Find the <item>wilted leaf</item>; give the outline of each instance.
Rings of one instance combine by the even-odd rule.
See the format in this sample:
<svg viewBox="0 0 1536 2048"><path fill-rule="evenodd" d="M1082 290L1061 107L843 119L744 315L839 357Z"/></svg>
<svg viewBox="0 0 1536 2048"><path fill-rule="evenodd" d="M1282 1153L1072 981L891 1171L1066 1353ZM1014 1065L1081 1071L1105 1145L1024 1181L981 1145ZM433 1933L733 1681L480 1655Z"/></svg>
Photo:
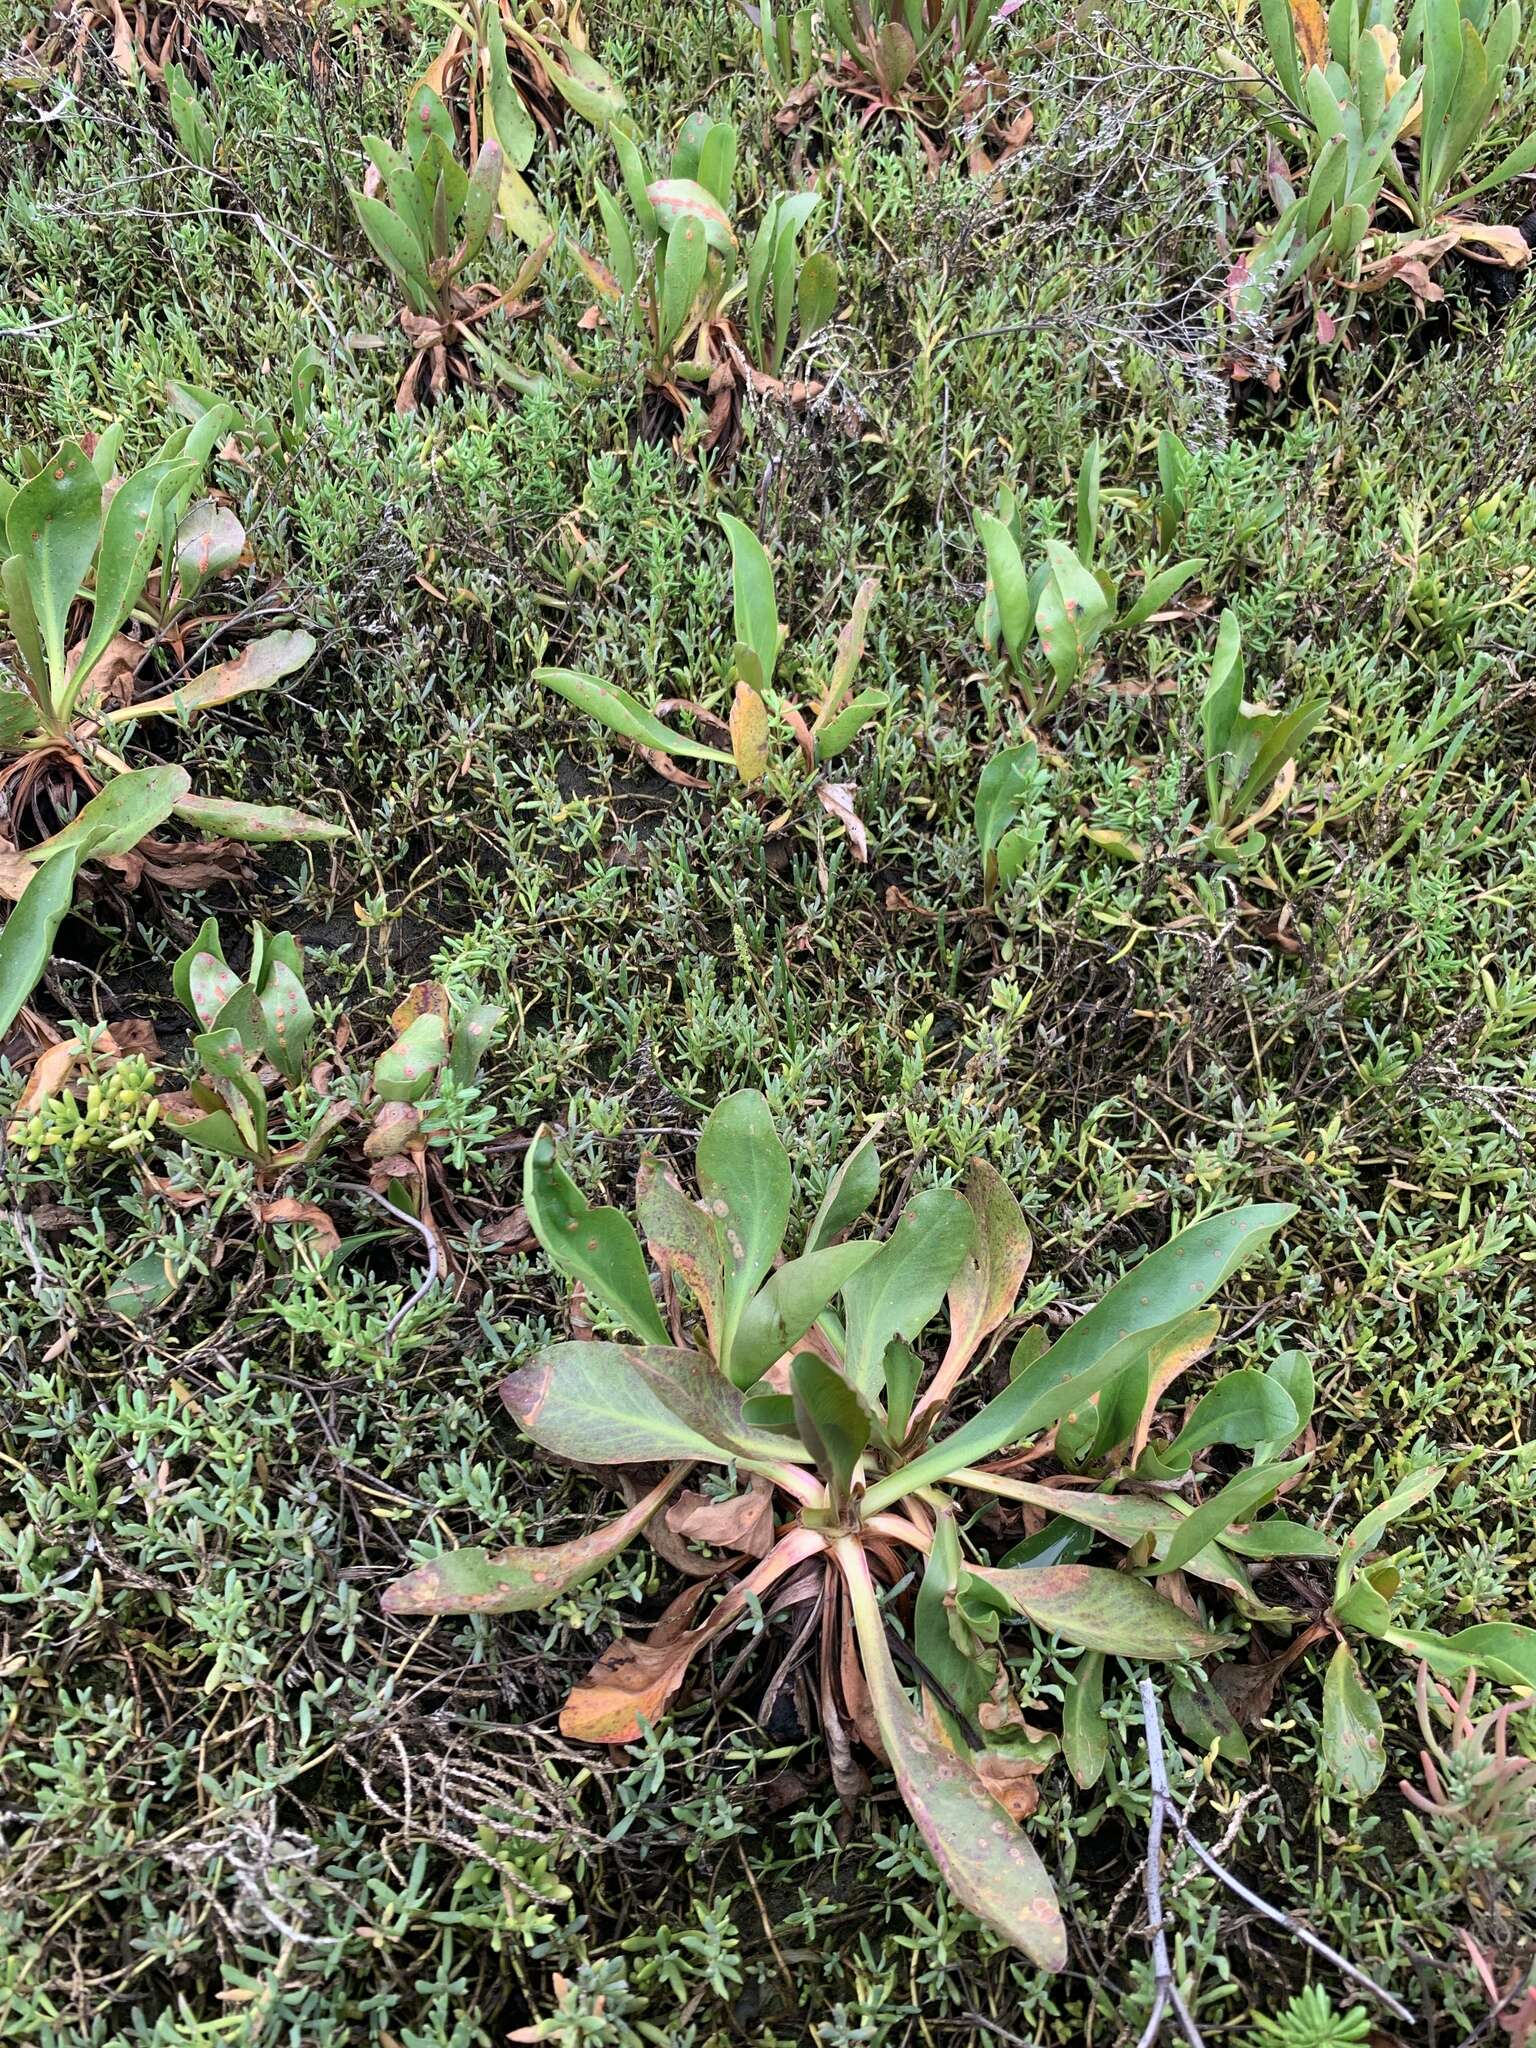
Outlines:
<svg viewBox="0 0 1536 2048"><path fill-rule="evenodd" d="M158 715L186 716L265 688L303 666L313 655L316 644L312 635L303 631L277 631L246 644L238 656L210 668L174 690L159 697L126 705L107 713L103 723L112 724Z"/></svg>
<svg viewBox="0 0 1536 2048"><path fill-rule="evenodd" d="M820 782L816 788L817 798L822 807L843 826L855 860L861 864L868 864L868 834L854 806L855 792L851 785Z"/></svg>
<svg viewBox="0 0 1536 2048"><path fill-rule="evenodd" d="M267 1200L258 1199L252 1203L252 1214L258 1225L265 1227L275 1223L304 1224L313 1231L317 1248L323 1257L329 1257L340 1251L340 1235L332 1218L324 1209L291 1196Z"/></svg>
<svg viewBox="0 0 1536 2048"><path fill-rule="evenodd" d="M421 1566L387 1588L380 1603L386 1613L415 1615L517 1612L544 1608L596 1572L638 1535L683 1477L688 1467L680 1464L626 1513L571 1542L528 1548L513 1546L491 1555L482 1548L457 1550Z"/></svg>
<svg viewBox="0 0 1536 2048"><path fill-rule="evenodd" d="M738 681L735 687L729 722L733 754L738 774L743 782L750 784L761 779L768 766L768 712L762 697L747 683Z"/></svg>
<svg viewBox="0 0 1536 2048"><path fill-rule="evenodd" d="M682 1494L668 1509L665 1518L668 1528L679 1537L717 1549L759 1558L766 1557L772 1548L774 1536L773 1492L767 1480L754 1476L747 1491L724 1500L713 1500L693 1491Z"/></svg>

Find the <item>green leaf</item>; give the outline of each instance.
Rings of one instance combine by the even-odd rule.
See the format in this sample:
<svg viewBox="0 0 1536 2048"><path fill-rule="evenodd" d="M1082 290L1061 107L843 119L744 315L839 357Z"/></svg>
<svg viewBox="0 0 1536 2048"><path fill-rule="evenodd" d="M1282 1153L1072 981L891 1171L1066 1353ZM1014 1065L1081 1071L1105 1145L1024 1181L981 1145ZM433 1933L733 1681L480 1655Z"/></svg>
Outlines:
<svg viewBox="0 0 1536 2048"><path fill-rule="evenodd" d="M702 1129L697 1152L698 1183L706 1205L720 1222L725 1256L725 1288L719 1344L719 1364L734 1378L733 1348L736 1332L748 1304L771 1269L787 1228L793 1186L788 1157L778 1136L765 1098L756 1090L742 1090L719 1102Z"/></svg>
<svg viewBox="0 0 1536 2048"><path fill-rule="evenodd" d="M165 508L190 471L187 465L174 465L164 470L153 464L126 480L114 494L103 519L96 565L94 606L90 631L70 681L62 715L67 716L86 681L141 594L160 542Z"/></svg>
<svg viewBox="0 0 1536 2048"><path fill-rule="evenodd" d="M1220 618L1210 677L1202 698L1201 713L1208 801L1213 819L1225 818L1231 752L1238 725L1244 682L1244 672L1240 626L1235 612L1224 610Z"/></svg>
<svg viewBox="0 0 1536 2048"><path fill-rule="evenodd" d="M156 1251L145 1254L119 1271L106 1290L105 1305L110 1311L132 1322L154 1312L167 1303L180 1283L180 1276L166 1253Z"/></svg>
<svg viewBox="0 0 1536 2048"><path fill-rule="evenodd" d="M0 748L9 749L39 729L39 713L37 704L29 692L0 685Z"/></svg>
<svg viewBox="0 0 1536 2048"><path fill-rule="evenodd" d="M671 348L683 335L705 276L708 257L708 246L702 225L695 219L686 217L678 219L668 234L659 310L659 343L663 350Z"/></svg>
<svg viewBox="0 0 1536 2048"><path fill-rule="evenodd" d="M531 160L537 141L536 126L509 71L505 30L498 3L486 8L484 33L488 59L488 75L484 98L491 118L486 125L500 146L509 166L521 172Z"/></svg>
<svg viewBox="0 0 1536 2048"><path fill-rule="evenodd" d="M909 1701L896 1674L867 1564L857 1546L844 1540L836 1552L847 1581L861 1660L875 1718L902 1796L930 1849L942 1876L959 1901L1043 1969L1060 1970L1068 1958L1065 1932L1052 1884L1027 1838L987 1791L968 1762L929 1732Z"/></svg>
<svg viewBox="0 0 1536 2048"><path fill-rule="evenodd" d="M1120 1371L1133 1355L1116 1349L1171 1326L1215 1292L1296 1210L1291 1204L1248 1205L1210 1216L1180 1231L1120 1279L1094 1307L970 1421L901 1470L875 1483L866 1497L867 1511L875 1513L916 1486L929 1484L1059 1420L1063 1398L1071 1406L1069 1387L1088 1398L1095 1373Z"/></svg>
<svg viewBox="0 0 1536 2048"><path fill-rule="evenodd" d="M1359 1521L1341 1547L1335 1582L1335 1606L1353 1583L1365 1558L1376 1549L1386 1528L1426 1499L1435 1491L1444 1475L1444 1467L1428 1466L1414 1473Z"/></svg>
<svg viewBox="0 0 1536 2048"><path fill-rule="evenodd" d="M1103 1714L1103 1680L1104 1652L1088 1650L1079 1657L1066 1684L1062 1717L1062 1749L1068 1768L1079 1787L1086 1790L1098 1782L1107 1764L1108 1733Z"/></svg>
<svg viewBox="0 0 1536 2048"><path fill-rule="evenodd" d="M579 709L638 746L653 748L672 756L734 765L730 753L690 740L665 725L622 688L571 670L542 667L533 670L533 679L556 692Z"/></svg>
<svg viewBox="0 0 1536 2048"><path fill-rule="evenodd" d="M1124 632L1135 631L1166 606L1204 566L1204 558L1191 558L1172 565L1148 577L1141 596L1115 623L1117 630Z"/></svg>
<svg viewBox="0 0 1536 2048"><path fill-rule="evenodd" d="M1040 644L1057 682L1058 693L1065 690L1083 671L1088 657L1110 619L1111 606L1095 575L1062 543L1047 539L1045 546L1051 571L1036 604L1035 625Z"/></svg>
<svg viewBox="0 0 1536 2048"><path fill-rule="evenodd" d="M458 1549L415 1569L386 1588L381 1603L384 1612L397 1615L490 1614L530 1611L547 1607L593 1575L639 1535L689 1469L686 1464L674 1467L663 1480L624 1514L572 1541L540 1547L508 1547L492 1555L482 1548Z"/></svg>
<svg viewBox="0 0 1536 2048"><path fill-rule="evenodd" d="M204 922L193 942L174 962L172 972L173 991L179 1003L206 1029L211 1027L223 1002L237 985L237 977L227 970L216 918L209 916ZM228 986L206 1010L195 994L194 981L200 962L205 954L227 972Z"/></svg>
<svg viewBox="0 0 1536 2048"><path fill-rule="evenodd" d="M1324 1680L1321 1750L1321 1760L1339 1792L1356 1801L1370 1798L1380 1784L1387 1764L1380 1707L1364 1682L1351 1649L1341 1641L1330 1660Z"/></svg>
<svg viewBox="0 0 1536 2048"><path fill-rule="evenodd" d="M648 181L643 158L633 139L616 126L610 132L610 139L618 157L624 186L641 228L646 235L654 237L659 233L659 224L647 194Z"/></svg>
<svg viewBox="0 0 1536 2048"><path fill-rule="evenodd" d="M18 489L6 516L6 537L10 555L21 563L45 655L49 684L57 700L65 685L67 619L94 558L102 524L102 485L79 444L67 439L39 473Z"/></svg>
<svg viewBox="0 0 1536 2048"><path fill-rule="evenodd" d="M1085 450L1078 474L1076 505L1076 529L1077 551L1085 564L1091 565L1095 557L1100 511L1102 462L1102 448L1099 437L1095 434Z"/></svg>
<svg viewBox="0 0 1536 2048"><path fill-rule="evenodd" d="M0 1037L7 1033L47 966L58 927L71 904L80 854L72 847L44 861L10 909L0 935Z"/></svg>
<svg viewBox="0 0 1536 2048"><path fill-rule="evenodd" d="M822 1249L845 1234L872 1206L878 1194L881 1172L876 1140L878 1123L830 1178L805 1242L806 1253Z"/></svg>
<svg viewBox="0 0 1536 2048"><path fill-rule="evenodd" d="M815 751L818 762L829 762L845 751L861 730L890 705L889 693L879 690L862 691L845 705L816 733Z"/></svg>
<svg viewBox="0 0 1536 2048"><path fill-rule="evenodd" d="M846 1370L850 1384L870 1402L881 1394L881 1370L886 1347L893 1338L914 1339L936 1312L973 1241L975 1224L969 1204L953 1189L936 1188L923 1191L907 1205L889 1238L847 1283L842 1291L847 1323Z"/></svg>
<svg viewBox="0 0 1536 2048"><path fill-rule="evenodd" d="M1255 1467L1235 1476L1185 1518L1157 1564L1158 1572L1178 1569L1210 1543L1220 1540L1233 1523L1248 1521L1259 1507L1269 1503L1284 1482L1304 1469L1309 1460L1305 1457L1285 1463Z"/></svg>
<svg viewBox="0 0 1536 2048"><path fill-rule="evenodd" d="M798 315L799 337L802 343L810 339L832 319L836 311L840 280L837 266L829 252L817 250L808 255L801 267L798 285Z"/></svg>
<svg viewBox="0 0 1536 2048"><path fill-rule="evenodd" d="M738 142L736 129L729 122L717 121L709 126L699 150L697 180L715 199L723 210L729 213L732 201Z"/></svg>
<svg viewBox="0 0 1536 2048"><path fill-rule="evenodd" d="M1218 1689L1196 1671L1184 1669L1169 1690L1168 1701L1173 1717L1180 1729L1207 1752L1214 1750L1228 1762L1241 1765L1249 1760L1250 1747L1240 1726Z"/></svg>
<svg viewBox="0 0 1536 2048"><path fill-rule="evenodd" d="M350 196L361 226L374 250L405 291L413 311L424 315L432 313L434 296L427 271L427 256L421 243L407 222L385 202L353 191Z"/></svg>
<svg viewBox="0 0 1536 2048"><path fill-rule="evenodd" d="M1190 1418L1171 1445L1159 1452L1149 1448L1136 1468L1160 1478L1184 1474L1199 1451L1220 1443L1247 1449L1269 1437L1282 1438L1289 1445L1298 1433L1296 1408L1282 1386L1264 1373L1243 1369L1227 1374L1199 1400Z"/></svg>
<svg viewBox="0 0 1536 2048"><path fill-rule="evenodd" d="M67 848L78 849L81 861L124 855L166 820L190 785L186 770L174 765L159 765L114 776L77 814L72 821L40 846L27 850L26 859L50 859Z"/></svg>
<svg viewBox="0 0 1536 2048"><path fill-rule="evenodd" d="M620 1319L623 1326L650 1343L666 1347L671 1340L655 1304L638 1238L627 1218L614 1207L592 1209L558 1161L554 1141L546 1125L539 1128L525 1156L523 1199L531 1227L557 1272L579 1281Z"/></svg>
<svg viewBox="0 0 1536 2048"><path fill-rule="evenodd" d="M349 837L348 827L316 818L293 807L250 804L237 800L188 795L177 802L173 814L183 823L207 834L242 842L283 844L329 842Z"/></svg>
<svg viewBox="0 0 1536 2048"><path fill-rule="evenodd" d="M1423 1657L1439 1675L1450 1678L1461 1677L1473 1669L1483 1678L1536 1690L1536 1630L1519 1624L1495 1622L1470 1626L1449 1637L1430 1632L1398 1630L1388 1627L1377 1631L1385 1641Z"/></svg>
<svg viewBox="0 0 1536 2048"><path fill-rule="evenodd" d="M792 1361L791 1386L798 1436L811 1455L819 1474L828 1482L835 1505L851 1499L854 1475L868 1443L871 1425L870 1412L841 1374L814 1353L802 1353Z"/></svg>
<svg viewBox="0 0 1536 2048"><path fill-rule="evenodd" d="M924 1371L924 1363L918 1353L902 1339L896 1338L888 1344L882 1361L888 1433L892 1443L901 1444L908 1433L914 1400Z"/></svg>
<svg viewBox="0 0 1536 2048"><path fill-rule="evenodd" d="M33 608L26 564L20 556L11 554L0 563L0 588L3 592L8 623L19 650L24 668L37 694L39 703L51 702L48 680L48 665L39 627Z"/></svg>
<svg viewBox="0 0 1536 2048"><path fill-rule="evenodd" d="M1320 1531L1282 1516L1275 1516L1251 1525L1241 1532L1229 1528L1220 1539L1222 1548L1238 1556L1254 1559L1295 1556L1328 1559L1337 1557L1338 1545Z"/></svg>
<svg viewBox="0 0 1536 2048"><path fill-rule="evenodd" d="M609 265L622 291L627 295L633 293L638 282L639 270L631 234L618 200L600 183L593 190L604 225L608 248Z"/></svg>
<svg viewBox="0 0 1536 2048"><path fill-rule="evenodd" d="M1286 763L1297 755L1304 742L1322 721L1329 705L1323 700L1303 704L1290 712L1276 716L1265 728L1255 757L1231 802L1232 813L1239 820L1269 787Z"/></svg>
<svg viewBox="0 0 1536 2048"><path fill-rule="evenodd" d="M390 1048L379 1057L373 1071L373 1086L381 1100L389 1102L414 1102L429 1092L448 1053L446 1022L440 1014L428 1012L417 1017Z"/></svg>
<svg viewBox="0 0 1536 2048"><path fill-rule="evenodd" d="M1022 662L1035 621L1035 599L1017 542L1006 524L989 514L977 514L974 522L986 555L989 592L995 602L1000 630L1009 656L1016 666Z"/></svg>
<svg viewBox="0 0 1536 2048"><path fill-rule="evenodd" d="M482 1062L507 1014L506 1009L499 1005L473 1003L459 1015L452 1033L450 1049L450 1065L454 1081L461 1087L469 1087L476 1079Z"/></svg>
<svg viewBox="0 0 1536 2048"><path fill-rule="evenodd" d="M998 1662L995 1651L984 1649L956 1611L962 1560L954 1514L946 1511L937 1516L931 1545L914 1603L913 1643L921 1663L975 1727L978 1709L989 1699ZM963 1742L966 1729L929 1690L927 1702L954 1743Z"/></svg>
<svg viewBox="0 0 1536 2048"><path fill-rule="evenodd" d="M502 1399L525 1432L543 1449L589 1464L625 1464L684 1459L781 1465L799 1452L792 1440L758 1430L743 1419L740 1396L702 1354L661 1345L636 1346L577 1341L545 1348L501 1384Z"/></svg>
<svg viewBox="0 0 1536 2048"><path fill-rule="evenodd" d="M978 781L975 808L975 827L985 880L995 874L994 855L1005 833L1018 819L1024 802L1034 784L1039 755L1033 741L999 750L986 764Z"/></svg>
<svg viewBox="0 0 1536 2048"><path fill-rule="evenodd" d="M754 651L762 668L764 688L771 686L781 638L771 562L758 537L737 518L723 513L719 520L729 539L732 557L735 638Z"/></svg>
<svg viewBox="0 0 1536 2048"><path fill-rule="evenodd" d="M1015 1611L1043 1629L1089 1649L1134 1659L1175 1660L1207 1656L1231 1639L1207 1630L1140 1578L1105 1568L1074 1564L1037 1568L971 1567L972 1574L999 1592Z"/></svg>
<svg viewBox="0 0 1536 2048"><path fill-rule="evenodd" d="M500 143L487 138L481 146L471 171L459 218L460 243L452 258L452 269L456 273L475 258L483 247L496 213L504 164Z"/></svg>
<svg viewBox="0 0 1536 2048"><path fill-rule="evenodd" d="M880 1250L875 1241L857 1241L823 1248L781 1265L746 1305L731 1350L731 1378L742 1388L753 1384L780 1358L792 1350L854 1273Z"/></svg>
<svg viewBox="0 0 1536 2048"><path fill-rule="evenodd" d="M314 1013L301 980L287 963L278 959L271 964L258 1000L264 1035L264 1048L269 1059L288 1080L297 1081L301 1075L304 1056L313 1033Z"/></svg>

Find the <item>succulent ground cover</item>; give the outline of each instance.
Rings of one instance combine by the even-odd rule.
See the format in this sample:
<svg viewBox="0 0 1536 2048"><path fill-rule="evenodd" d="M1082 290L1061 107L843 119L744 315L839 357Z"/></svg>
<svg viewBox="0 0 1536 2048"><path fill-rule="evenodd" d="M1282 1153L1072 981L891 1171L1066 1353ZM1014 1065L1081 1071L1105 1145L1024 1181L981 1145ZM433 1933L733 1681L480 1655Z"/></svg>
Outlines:
<svg viewBox="0 0 1536 2048"><path fill-rule="evenodd" d="M1531 26L1507 8L1189 7L793 10L445 9L15 6L1 18L0 373L8 550L37 574L5 581L0 1231L0 2035L33 2043L720 2044L1132 2043L1191 2024L1211 2043L1513 2040L1532 2032L1532 1397L1534 312L1519 245L1532 208ZM1059 1413L1050 1359L1085 1362L1097 1305L1227 1216L1260 1218L1208 1288ZM1028 1858L1034 1944L931 1824L962 1750ZM551 1405L581 1365L671 1430L631 1466ZM60 557L15 505L63 450L93 503ZM442 1578L512 1554L540 1597L442 1601ZM876 1280L907 1217L933 1242L914 1298L882 1306ZM721 1116L751 1126L752 1190L718 1187ZM636 1233L618 1270L572 1257L608 1214ZM744 1261L697 1198L776 1224ZM1301 1927L1373 1979L1386 2000L1295 1937ZM1292 1923L1243 1902L1191 1843Z"/></svg>

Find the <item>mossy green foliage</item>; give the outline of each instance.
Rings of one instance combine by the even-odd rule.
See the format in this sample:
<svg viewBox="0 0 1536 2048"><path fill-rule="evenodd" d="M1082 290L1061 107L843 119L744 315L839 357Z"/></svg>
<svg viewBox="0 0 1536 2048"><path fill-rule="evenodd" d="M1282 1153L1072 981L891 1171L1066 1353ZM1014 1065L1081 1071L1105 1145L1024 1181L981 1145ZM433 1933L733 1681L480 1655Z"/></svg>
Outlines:
<svg viewBox="0 0 1536 2048"><path fill-rule="evenodd" d="M837 318L791 370L828 386L807 409L749 404L740 461L722 474L642 438L636 346L611 329L581 339L611 383L392 413L406 342L346 199L367 130L390 133L445 24L357 8L271 41L206 21L215 166L188 165L162 105L89 44L79 82L4 97L0 389L9 445L41 445L124 416L131 463L163 439L170 377L281 419L298 350L329 359L300 445L214 468L252 539L251 603L274 586L321 646L302 687L174 736L199 789L349 818L347 846L276 855L224 914L300 936L325 1031L345 1012L373 1051L406 984L429 973L510 1013L474 1099L448 1105L456 1285L391 1323L421 1281L423 1248L320 1166L286 1190L334 1212L347 1244L326 1262L300 1226L257 1231L244 1166L183 1159L156 1192L122 1169L7 1156L4 1211L4 1870L0 2034L30 2042L487 2044L541 2020L556 2043L843 2044L1135 2038L1152 1996L1135 1880L1148 1802L1135 1690L1106 1672L1107 1766L1091 1793L1053 1767L1031 1826L1073 1927L1077 1971L1047 1983L952 1903L888 1785L848 1823L787 1702L764 1731L752 1708L785 1643L730 1639L748 1675L716 1703L707 1679L647 1743L609 1755L561 1743L553 1712L614 1629L649 1619L672 1572L640 1545L545 1615L422 1624L381 1614L381 1589L438 1545L569 1541L622 1503L520 1440L493 1389L565 1321L542 1258L484 1240L518 1200L522 1137L556 1120L586 1197L626 1204L643 1147L689 1159L702 1117L731 1088L761 1087L807 1183L888 1108L882 1153L920 1188L985 1157L1020 1195L1036 1246L1023 1309L1055 1327L1202 1205L1295 1201L1283 1255L1231 1284L1223 1369L1304 1350L1317 1376L1317 1455L1291 1508L1340 1533L1422 1464L1449 1468L1439 1493L1391 1531L1405 1628L1524 1618L1532 1561L1534 918L1530 778L1536 344L1527 292L1491 311L1452 267L1444 309L1373 301L1352 350L1296 338L1276 392L1225 377L1206 163L1257 220L1262 144L1239 104L1196 76L1226 11L1125 6L1114 27L1029 1L998 42L1036 137L989 182L830 95L783 139L737 15L673 9L664 30L595 6L593 45L658 138L700 105L740 121L742 213L819 163L842 286ZM1365 1639L1354 1645L1386 1715L1384 1788L1353 1806L1319 1782L1324 1642L1285 1675L1240 1767L1182 1735L1171 1762L1212 1840L1241 1794L1240 1869L1415 2005L1432 1992L1464 2030L1485 2011L1458 1939L1469 1905L1412 1847L1395 1786L1417 1750L1410 1665ZM1165 426L1195 450L1180 552L1206 562L1186 601L1070 694L1046 729L1002 884L985 914L973 806L981 766L1022 734L1004 675L975 632L985 573L972 516L1015 487L1031 558L1073 531L1072 479L1095 433L1130 558ZM846 757L871 846L867 865L819 805L769 839L770 805L723 774L707 793L682 791L530 680L538 664L581 666L638 694L730 705L729 559L720 513L743 517L769 546L791 643L827 666L861 578L881 582L860 680L892 701ZM1212 855L1199 717L1222 607L1240 620L1248 697L1279 707L1326 698L1294 791L1246 862ZM210 905L99 897L63 927L45 998L51 1015L175 1017L169 968ZM1283 2010L1307 1961L1257 1924L1238 1939L1202 1876L1164 1889L1210 2030ZM607 143L575 120L537 160L539 204L593 246ZM115 1277L160 1250L177 1276L170 1306L129 1326L103 1308ZM551 259L543 328L569 341L590 294L573 263ZM1069 1666L1019 1633L1014 1679L1051 1714ZM523 252L492 242L483 273L508 284ZM539 325L515 331L523 368L544 368Z"/></svg>

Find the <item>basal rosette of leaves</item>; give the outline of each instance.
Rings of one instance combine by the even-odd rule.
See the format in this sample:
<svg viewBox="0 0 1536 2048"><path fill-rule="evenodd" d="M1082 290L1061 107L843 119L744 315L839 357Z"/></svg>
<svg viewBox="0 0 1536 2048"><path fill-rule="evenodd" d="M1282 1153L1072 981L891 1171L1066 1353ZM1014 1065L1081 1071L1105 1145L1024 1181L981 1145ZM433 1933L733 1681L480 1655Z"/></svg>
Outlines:
<svg viewBox="0 0 1536 2048"><path fill-rule="evenodd" d="M1018 1203L994 1169L975 1161L962 1190L933 1186L910 1198L885 1237L857 1232L879 1197L880 1163L872 1134L834 1174L797 1253L783 1255L795 1193L790 1162L762 1095L747 1090L721 1102L698 1140L695 1197L652 1157L638 1175L638 1232L618 1209L589 1207L543 1128L527 1153L524 1198L530 1222L552 1263L617 1335L549 1345L503 1383L501 1396L524 1432L547 1452L593 1466L660 1468L626 1514L577 1541L543 1549L459 1550L424 1563L384 1595L393 1614L502 1613L547 1607L662 1518L669 1556L690 1536L740 1556L741 1573L701 1620L695 1583L644 1642L617 1641L566 1701L561 1729L576 1740L627 1743L662 1714L695 1657L755 1604L814 1603L821 1640L821 1708L836 1750L859 1734L884 1755L948 1885L972 1910L1046 1969L1065 1963L1065 1930L1045 1866L1015 1817L1033 1808L1035 1776L1058 1746L1081 1784L1095 1782L1108 1752L1101 1698L1107 1658L1191 1664L1232 1642L1231 1623L1296 1620L1256 1592L1247 1561L1331 1556L1335 1546L1304 1523L1261 1513L1307 1462L1287 1456L1311 1413L1311 1375L1294 1364L1222 1375L1173 1422L1161 1410L1174 1383L1214 1345L1220 1317L1202 1306L1295 1212L1283 1203L1249 1205L1197 1220L1149 1255L1052 1343L1030 1328L1013 1347L1007 1384L957 1424L950 1411L972 1374L998 1355L1031 1257L1031 1237ZM1009 1686L1009 1636L1023 1627L1079 1649L1059 1736L1031 1728ZM997 1558L973 1518L980 1504L1015 1501L1043 1528ZM679 1493L695 1465L724 1467L744 1484L732 1499ZM1225 1482L1210 1467L1215 1448L1250 1460Z"/></svg>

